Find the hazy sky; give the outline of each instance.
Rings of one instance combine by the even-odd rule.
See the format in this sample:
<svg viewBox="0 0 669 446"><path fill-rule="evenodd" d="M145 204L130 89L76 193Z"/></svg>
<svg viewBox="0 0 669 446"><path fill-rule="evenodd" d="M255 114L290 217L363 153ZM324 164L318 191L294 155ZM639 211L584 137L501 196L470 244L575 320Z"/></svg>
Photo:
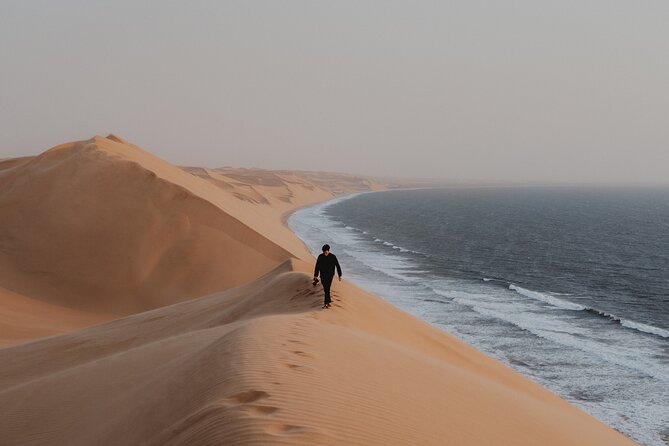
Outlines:
<svg viewBox="0 0 669 446"><path fill-rule="evenodd" d="M182 1L0 0L0 158L34 154L62 142L115 133L174 163L191 165L287 168L459 179L554 181L669 181L669 2L665 0L380 1Z"/></svg>

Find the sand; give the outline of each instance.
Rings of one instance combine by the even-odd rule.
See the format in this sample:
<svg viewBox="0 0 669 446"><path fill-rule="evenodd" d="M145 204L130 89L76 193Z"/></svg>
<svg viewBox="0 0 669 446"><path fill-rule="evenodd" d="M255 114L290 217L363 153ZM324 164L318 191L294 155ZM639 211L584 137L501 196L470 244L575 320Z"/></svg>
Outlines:
<svg viewBox="0 0 669 446"><path fill-rule="evenodd" d="M345 175L322 184L323 174L233 169L177 168L116 137L98 138L59 146L36 157L0 162L0 339L8 345L0 350L0 444L222 444L245 445L622 445L635 443L528 379L443 332L399 310L345 280L333 284L334 308L322 311L322 288L311 286L312 255L283 222L290 210L346 192L383 188L384 184Z"/></svg>
<svg viewBox="0 0 669 446"><path fill-rule="evenodd" d="M289 257L309 259L311 254L277 217L297 207L333 197L336 193L376 189L383 187L360 177L335 175L330 190L322 187L316 174L284 172L280 174L257 170L251 173L242 169L198 170L196 175L170 164L115 136L96 137L89 140L63 144L36 156L0 162L0 284L12 297L0 300L0 341L5 345L58 332L82 327L201 296L245 283L270 270ZM61 316L50 316L56 310Z"/></svg>

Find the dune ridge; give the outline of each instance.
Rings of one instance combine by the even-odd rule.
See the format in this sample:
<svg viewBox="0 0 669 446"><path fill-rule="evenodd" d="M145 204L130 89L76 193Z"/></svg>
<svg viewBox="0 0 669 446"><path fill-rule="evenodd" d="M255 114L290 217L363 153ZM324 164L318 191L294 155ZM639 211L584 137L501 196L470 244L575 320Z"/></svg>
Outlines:
<svg viewBox="0 0 669 446"><path fill-rule="evenodd" d="M333 284L334 308L321 311L322 289L311 285L312 256L283 223L285 214L296 207L335 195L306 175L285 172L178 169L115 137L96 139L60 146L37 157L0 164L0 211L11 210L0 244L2 314L12 314L0 322L3 336L10 319L15 330L62 333L0 348L0 444L110 445L115 444L181 445L203 444L266 445L630 445L635 443L535 383L449 335L413 317L344 280ZM159 281L137 275L144 263L119 267L125 257L114 257L115 249L126 253L125 262L149 259ZM384 186L369 180L348 180L338 184L343 188L372 188ZM54 237L41 236L45 230L69 242L85 235L86 242L72 248ZM99 325L66 331L89 314ZM191 267L212 262L210 276ZM184 255L181 263L169 261L172 250ZM137 230L146 245L126 241L136 235ZM164 220L189 223L165 228ZM108 276L126 282L107 286ZM124 223L104 225L123 214ZM77 271L86 272L86 281L72 275ZM208 295L192 299L197 291ZM207 286L220 287L206 294Z"/></svg>
<svg viewBox="0 0 669 446"><path fill-rule="evenodd" d="M346 282L335 283L333 311L320 311L321 291L310 284L309 263L290 259L263 277L234 289L119 319L102 325L0 350L0 405L5 409L0 428L2 444L224 444L247 445L283 444L384 445L392 444L609 445L634 443L539 386L475 350Z"/></svg>

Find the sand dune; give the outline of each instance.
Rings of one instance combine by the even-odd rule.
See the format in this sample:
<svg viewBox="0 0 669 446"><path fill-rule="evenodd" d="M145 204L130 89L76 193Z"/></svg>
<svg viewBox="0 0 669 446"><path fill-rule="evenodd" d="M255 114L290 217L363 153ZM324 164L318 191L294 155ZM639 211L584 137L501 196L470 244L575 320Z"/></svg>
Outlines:
<svg viewBox="0 0 669 446"><path fill-rule="evenodd" d="M0 167L0 286L22 297L21 305L0 301L0 315L10 313L19 326L23 314L31 321L20 329L9 327L6 317L0 316L0 341L5 343L38 337L61 329L72 329L193 298L242 284L271 269L287 258L311 256L303 245L280 221L278 214L308 203L332 197L334 192L313 185L306 179L286 174L290 182L276 181L266 184L249 184L248 178L234 178L236 170L228 169L225 176L218 174L217 185L161 160L120 138L111 135L57 146L38 156L3 161ZM253 194L260 197L262 206L248 198ZM224 191L220 186L225 178L230 184ZM56 309L63 317L48 317ZM334 180L332 188L342 188ZM36 329L32 337L28 326Z"/></svg>
<svg viewBox="0 0 669 446"><path fill-rule="evenodd" d="M3 216L0 227L3 237L3 249L0 258L0 284L16 292L67 307L125 313L153 308L243 283L257 276L258 271L268 270L291 254L228 215L203 198L208 184L135 148L102 137L92 140L59 146L7 172L0 183ZM235 251L235 262L229 261Z"/></svg>
<svg viewBox="0 0 669 446"><path fill-rule="evenodd" d="M322 289L311 285L312 258L307 248L281 223L285 213L301 205L331 197L337 191L383 187L372 181L345 177L329 191L321 174L248 170L177 168L114 136L67 144L35 157L0 162L0 340L7 342L50 336L0 349L0 444L125 445L196 445L219 444L246 445L630 445L635 443L517 373L450 336L344 281L333 284L334 307L321 311ZM74 331L69 329L114 320Z"/></svg>

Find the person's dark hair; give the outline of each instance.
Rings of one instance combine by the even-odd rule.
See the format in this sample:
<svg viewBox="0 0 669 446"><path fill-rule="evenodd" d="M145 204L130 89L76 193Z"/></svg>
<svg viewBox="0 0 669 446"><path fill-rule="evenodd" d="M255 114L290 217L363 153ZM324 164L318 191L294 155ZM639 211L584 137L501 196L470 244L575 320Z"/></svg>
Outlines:
<svg viewBox="0 0 669 446"><path fill-rule="evenodd" d="M325 244L324 246L323 244L322 251L328 251L330 250L330 246L328 244Z"/></svg>

